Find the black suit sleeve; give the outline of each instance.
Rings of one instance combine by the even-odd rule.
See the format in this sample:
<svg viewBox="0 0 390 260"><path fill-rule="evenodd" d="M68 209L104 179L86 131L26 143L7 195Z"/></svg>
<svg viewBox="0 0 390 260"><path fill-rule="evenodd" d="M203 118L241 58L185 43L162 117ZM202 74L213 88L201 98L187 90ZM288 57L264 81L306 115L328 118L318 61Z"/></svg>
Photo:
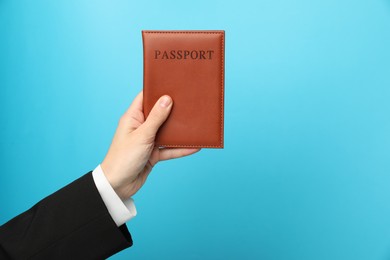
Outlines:
<svg viewBox="0 0 390 260"><path fill-rule="evenodd" d="M94 183L91 171L85 175L39 202L30 209L14 218L0 227L0 259L104 259L132 245L132 238L125 224L118 228L112 219Z"/></svg>

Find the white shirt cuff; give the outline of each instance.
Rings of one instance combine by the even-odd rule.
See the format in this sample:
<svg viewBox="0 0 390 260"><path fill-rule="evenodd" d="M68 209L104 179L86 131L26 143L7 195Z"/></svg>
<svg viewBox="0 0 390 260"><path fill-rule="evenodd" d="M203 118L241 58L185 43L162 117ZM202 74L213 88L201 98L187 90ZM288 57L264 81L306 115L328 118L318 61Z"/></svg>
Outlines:
<svg viewBox="0 0 390 260"><path fill-rule="evenodd" d="M101 196L103 201L107 208L112 218L118 227L122 225L126 222L132 218L136 216L137 212L132 198L122 201L116 193L106 178L100 165L98 165L92 173L93 178L96 186Z"/></svg>

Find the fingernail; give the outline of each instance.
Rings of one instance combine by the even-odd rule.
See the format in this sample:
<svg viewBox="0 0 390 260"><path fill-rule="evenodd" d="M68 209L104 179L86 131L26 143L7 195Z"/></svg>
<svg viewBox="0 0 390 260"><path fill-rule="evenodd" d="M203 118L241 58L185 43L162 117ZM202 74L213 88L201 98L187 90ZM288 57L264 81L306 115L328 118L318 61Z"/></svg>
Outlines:
<svg viewBox="0 0 390 260"><path fill-rule="evenodd" d="M170 97L165 95L165 96L162 97L159 102L160 106L165 108L169 106L170 105L172 101Z"/></svg>

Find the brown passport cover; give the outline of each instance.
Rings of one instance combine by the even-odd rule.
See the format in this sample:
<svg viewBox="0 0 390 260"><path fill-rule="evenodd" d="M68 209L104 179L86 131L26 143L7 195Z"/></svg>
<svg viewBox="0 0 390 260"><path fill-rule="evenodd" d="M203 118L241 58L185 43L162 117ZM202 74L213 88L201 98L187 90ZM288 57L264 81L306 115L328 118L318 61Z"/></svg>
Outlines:
<svg viewBox="0 0 390 260"><path fill-rule="evenodd" d="M142 31L144 58L144 87L143 91L144 99L144 113L147 117L155 103L161 96L166 94L172 97L174 103L169 117L157 133L156 144L165 147L223 148L224 142L224 44L225 31Z"/></svg>

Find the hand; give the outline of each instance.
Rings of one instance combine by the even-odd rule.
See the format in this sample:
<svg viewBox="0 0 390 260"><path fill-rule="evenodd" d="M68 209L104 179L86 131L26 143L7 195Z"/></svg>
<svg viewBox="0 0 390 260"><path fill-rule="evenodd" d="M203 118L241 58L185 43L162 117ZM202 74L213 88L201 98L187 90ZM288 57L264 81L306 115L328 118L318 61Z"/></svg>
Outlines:
<svg viewBox="0 0 390 260"><path fill-rule="evenodd" d="M153 167L160 161L182 157L193 154L201 149L171 148L160 148L155 146L155 137L158 130L168 117L173 105L172 99L168 96L163 96L157 101L146 120L143 113L143 94L141 91L120 120L112 142L108 152L101 165L103 172L111 185L121 199L126 199L132 196L142 187Z"/></svg>

